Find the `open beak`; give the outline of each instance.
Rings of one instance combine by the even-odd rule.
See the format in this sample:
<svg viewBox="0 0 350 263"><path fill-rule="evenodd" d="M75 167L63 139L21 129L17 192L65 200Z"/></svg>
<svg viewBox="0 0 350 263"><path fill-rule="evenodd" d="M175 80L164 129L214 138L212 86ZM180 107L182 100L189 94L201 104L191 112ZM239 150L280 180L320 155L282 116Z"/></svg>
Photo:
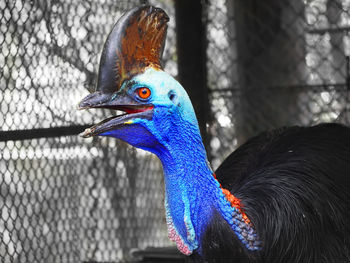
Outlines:
<svg viewBox="0 0 350 263"><path fill-rule="evenodd" d="M122 111L125 113L120 115L110 117L100 122L85 130L81 135L81 136L85 138L101 134L109 131L118 129L125 125L129 125L133 123L133 119L138 118L152 119L153 115L153 104L143 104L138 102L134 100L126 94L121 92L111 93L107 94L99 92L95 92L90 94L81 101L77 109L82 109L101 108L114 110L118 111Z"/></svg>
<svg viewBox="0 0 350 263"><path fill-rule="evenodd" d="M133 124L135 119L144 118L149 119L153 119L153 105L140 102L135 100L124 91L120 90L125 80L131 80L134 76L143 73L149 66L162 71L161 60L164 47L167 28L168 16L162 9L147 5L143 5L134 8L126 12L117 22L108 36L105 42L101 56L96 91L83 99L79 105L79 109L102 108L125 112L124 114L110 117L102 121L87 129L82 133L82 137L89 137L106 133L113 130L117 130L126 125Z"/></svg>

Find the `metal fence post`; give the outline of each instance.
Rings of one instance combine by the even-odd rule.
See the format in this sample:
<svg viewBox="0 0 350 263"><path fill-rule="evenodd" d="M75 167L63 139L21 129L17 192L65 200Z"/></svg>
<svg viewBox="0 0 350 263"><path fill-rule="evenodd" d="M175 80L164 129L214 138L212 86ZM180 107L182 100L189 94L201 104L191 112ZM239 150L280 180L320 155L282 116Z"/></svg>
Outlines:
<svg viewBox="0 0 350 263"><path fill-rule="evenodd" d="M208 95L206 63L207 62L206 49L207 45L206 30L206 5L205 1L197 0L179 0L175 1L176 17L177 40L179 81L185 88L189 94L196 112L204 144L207 149L208 154L208 158L210 158L209 143L210 142L209 135L206 131L207 124L210 120L210 111Z"/></svg>

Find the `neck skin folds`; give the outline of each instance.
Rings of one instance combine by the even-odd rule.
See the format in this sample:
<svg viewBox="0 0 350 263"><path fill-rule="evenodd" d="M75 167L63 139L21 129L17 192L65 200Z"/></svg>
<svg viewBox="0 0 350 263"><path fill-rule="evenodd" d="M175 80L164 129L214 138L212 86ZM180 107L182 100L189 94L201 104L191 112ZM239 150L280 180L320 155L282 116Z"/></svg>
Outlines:
<svg viewBox="0 0 350 263"><path fill-rule="evenodd" d="M210 221L214 212L219 212L226 221L227 221L238 237L248 250L258 250L260 242L258 240L254 229L248 218L241 209L240 204L240 200L234 197L229 191L222 189L220 184L216 179L207 159L206 153L201 138L198 126L187 123L187 127L182 126L181 129L173 130L169 131L168 136L162 140L162 144L155 153L160 159L162 163L164 171L165 191L165 204L169 238L175 242L179 250L184 254L189 255L196 249L201 252L200 242L201 237Z"/></svg>
<svg viewBox="0 0 350 263"><path fill-rule="evenodd" d="M176 242L180 251L185 254L191 254L193 250L199 248L200 237L211 219L214 209L220 211L220 206L226 206L229 204L225 199L220 188L220 184L216 180L210 167L198 128L188 123L188 127L184 127L176 131L173 130L169 132L169 137L164 139L163 146L156 153L163 165L165 179L165 203L169 235L170 239Z"/></svg>

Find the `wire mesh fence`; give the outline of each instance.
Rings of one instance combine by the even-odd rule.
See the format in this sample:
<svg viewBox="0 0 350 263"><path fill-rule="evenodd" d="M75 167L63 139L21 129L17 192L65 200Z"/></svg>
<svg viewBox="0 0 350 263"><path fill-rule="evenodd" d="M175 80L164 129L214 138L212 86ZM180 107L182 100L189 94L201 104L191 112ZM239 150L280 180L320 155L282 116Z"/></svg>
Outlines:
<svg viewBox="0 0 350 263"><path fill-rule="evenodd" d="M208 55L207 66L213 121L209 128L212 135L211 149L215 167L236 147L250 137L264 130L288 125L311 125L316 123L333 121L350 124L349 107L349 73L350 37L350 2L346 0L325 0L303 1L271 0L265 1L245 0L227 1L210 1L208 8Z"/></svg>
<svg viewBox="0 0 350 263"><path fill-rule="evenodd" d="M0 139L0 257L2 262L37 262L128 261L130 249L170 245L166 235L163 206L163 186L160 163L151 155L134 149L118 141L104 138L82 139L77 136L57 136L57 128L93 123L112 113L106 111L76 112L76 105L95 85L99 55L104 39L124 10L145 2L136 0L124 1L101 0L77 1L62 0L42 1L0 0L0 130L7 139ZM300 124L307 125L328 121L334 121L350 124L349 105L350 95L349 58L350 52L350 0L285 1L232 0L207 1L203 20L207 27L207 70L212 119L208 129L212 137L210 147L215 168L227 154L249 137L263 130L279 126ZM174 1L169 0L148 2L165 9L171 17L164 59L166 71L177 76L176 38ZM8 139L16 131L36 131L43 128L46 135L42 138L19 140Z"/></svg>
<svg viewBox="0 0 350 263"><path fill-rule="evenodd" d="M115 140L103 139L84 140L75 135L69 136L0 142L1 155L0 160L0 257L2 262L78 262L91 260L120 262L128 259L130 249L149 246L163 246L169 244L166 234L166 225L163 221L163 186L159 162L150 155L141 153ZM95 85L99 54L105 38L124 10L140 4L140 1L93 1L0 1L1 10L0 59L1 77L0 110L0 126L2 131L30 130L46 128L44 137L52 137L57 128L91 123L106 116L107 111L77 112L76 105ZM176 63L169 60L174 52L175 44L169 44L165 54L167 69L176 75ZM169 43L174 43L174 29L170 24Z"/></svg>

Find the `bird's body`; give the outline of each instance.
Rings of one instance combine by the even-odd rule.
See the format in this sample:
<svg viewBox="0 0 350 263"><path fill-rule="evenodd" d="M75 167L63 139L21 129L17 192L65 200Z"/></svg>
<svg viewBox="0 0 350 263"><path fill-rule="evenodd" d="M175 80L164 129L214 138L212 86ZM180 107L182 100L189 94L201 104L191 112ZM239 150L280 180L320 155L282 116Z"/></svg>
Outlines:
<svg viewBox="0 0 350 263"><path fill-rule="evenodd" d="M324 124L312 127L296 127L286 128L264 133L251 139L240 147L228 157L216 171L217 178L222 185L241 200L245 212L253 223L262 242L262 250L255 253L249 253L234 236L225 222L216 214L212 224L204 235L202 246L207 262L277 262L290 263L300 262L304 263L319 262L325 263L336 262L350 262L350 128L336 124ZM193 255L194 262L204 262L200 256Z"/></svg>
<svg viewBox="0 0 350 263"><path fill-rule="evenodd" d="M143 6L129 11L120 19L107 39L101 59L98 88L80 103L80 108L105 108L125 111L124 115L110 117L86 130L83 136L88 137L98 135L114 137L125 141L134 146L155 153L161 161L164 169L166 217L170 239L176 242L177 248L194 262L230 262L307 263L350 262L349 249L349 231L350 208L349 204L350 140L350 129L336 124L323 125L307 128L289 128L266 133L250 140L227 158L214 174L207 159L194 110L186 91L174 78L161 70L160 60L165 38L167 17L163 10L148 6Z"/></svg>

